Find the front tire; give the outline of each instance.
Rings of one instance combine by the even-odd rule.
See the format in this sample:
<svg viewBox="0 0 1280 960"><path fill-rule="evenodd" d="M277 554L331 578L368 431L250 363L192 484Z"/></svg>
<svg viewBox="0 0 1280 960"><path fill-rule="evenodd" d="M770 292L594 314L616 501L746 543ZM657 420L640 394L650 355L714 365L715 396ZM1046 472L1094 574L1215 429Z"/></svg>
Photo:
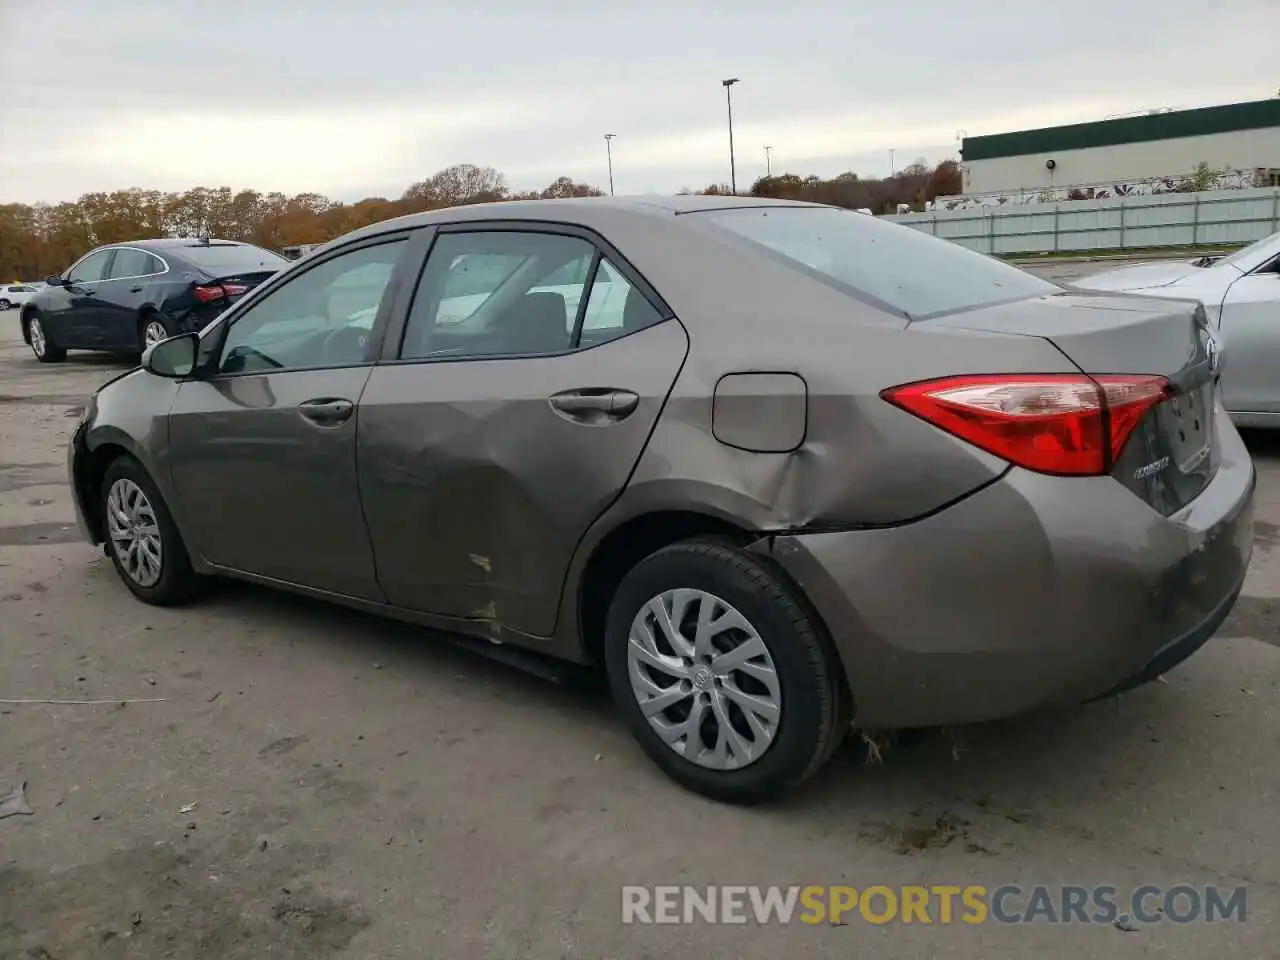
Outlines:
<svg viewBox="0 0 1280 960"><path fill-rule="evenodd" d="M37 313L30 316L27 321L27 337L33 353L39 362L46 363L62 362L66 356L66 350L56 345L45 327L43 318Z"/></svg>
<svg viewBox="0 0 1280 960"><path fill-rule="evenodd" d="M676 783L722 803L755 804L783 796L812 775L830 758L847 728L838 664L820 624L768 560L719 542L687 541L664 548L641 562L624 578L613 599L606 627L605 658L611 690L627 725L647 755Z"/></svg>
<svg viewBox="0 0 1280 960"><path fill-rule="evenodd" d="M160 492L139 462L124 454L108 466L102 481L100 506L107 552L122 580L134 595L146 603L158 606L178 605L192 598L197 591L201 579L193 572L185 545Z"/></svg>
<svg viewBox="0 0 1280 960"><path fill-rule="evenodd" d="M10 309L12 305L10 301L4 298L0 298L0 311L6 311Z"/></svg>

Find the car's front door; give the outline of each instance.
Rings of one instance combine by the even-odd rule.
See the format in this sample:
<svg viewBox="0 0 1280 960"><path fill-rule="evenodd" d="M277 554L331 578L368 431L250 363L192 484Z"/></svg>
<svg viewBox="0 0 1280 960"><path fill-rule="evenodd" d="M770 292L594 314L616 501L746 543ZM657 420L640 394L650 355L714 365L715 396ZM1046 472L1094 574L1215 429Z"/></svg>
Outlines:
<svg viewBox="0 0 1280 960"><path fill-rule="evenodd" d="M408 240L402 235L337 250L311 263L227 318L226 336L208 374L182 384L169 417L171 474L190 546L213 564L236 571L365 599L381 599L361 506L356 469L356 406L371 372L371 331L390 304L393 275L405 252Z"/></svg>
<svg viewBox="0 0 1280 960"><path fill-rule="evenodd" d="M1270 266L1240 277L1231 284L1223 301L1220 324L1224 340L1224 371L1222 377L1223 398L1227 409L1234 413L1257 413L1280 414L1280 326L1280 260Z"/></svg>
<svg viewBox="0 0 1280 960"><path fill-rule="evenodd" d="M54 342L63 347L93 348L99 346L101 341L101 322L103 313L99 296L103 280L107 274L115 250L98 250L83 258L66 273L63 285L50 296L44 310L47 329Z"/></svg>
<svg viewBox="0 0 1280 960"><path fill-rule="evenodd" d="M360 485L381 585L392 603L441 616L483 621L534 636L550 635L571 556L588 526L623 491L687 353L688 336L635 271L593 236L550 227L443 228L434 242L399 340L392 324L382 363L375 368L360 403L358 446ZM477 262L504 267L487 271L482 289L460 281L457 271ZM590 311L590 302L609 293L627 300L628 310ZM584 339L584 313L595 321Z"/></svg>

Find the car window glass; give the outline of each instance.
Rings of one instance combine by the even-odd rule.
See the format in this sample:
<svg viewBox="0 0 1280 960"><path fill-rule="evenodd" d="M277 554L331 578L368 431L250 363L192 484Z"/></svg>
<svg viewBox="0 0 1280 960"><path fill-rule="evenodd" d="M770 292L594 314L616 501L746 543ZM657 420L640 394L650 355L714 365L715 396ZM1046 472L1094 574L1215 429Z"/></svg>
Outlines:
<svg viewBox="0 0 1280 960"><path fill-rule="evenodd" d="M952 312L1060 293L1060 287L1014 266L900 224L890 224L857 212L828 207L745 207L708 211L696 215L792 268L855 297L872 300L910 318L917 320Z"/></svg>
<svg viewBox="0 0 1280 960"><path fill-rule="evenodd" d="M224 345L219 371L225 373L264 372L357 364L365 362L367 342L377 312L406 241L399 240L355 250L324 261L296 276L249 307L230 327Z"/></svg>
<svg viewBox="0 0 1280 960"><path fill-rule="evenodd" d="M175 249L176 254L191 264L213 277L226 277L246 273L276 272L287 267L291 261L277 254L250 244L230 243L206 243L194 242Z"/></svg>
<svg viewBox="0 0 1280 960"><path fill-rule="evenodd" d="M436 239L413 301L401 354L403 358L521 355L562 352L570 348L573 328L589 268L597 253L593 244L580 238L548 233L503 231L483 231L471 233L443 233Z"/></svg>
<svg viewBox="0 0 1280 960"><path fill-rule="evenodd" d="M593 282L583 320L581 343L585 345L600 343L651 325L660 321L663 317L608 259L602 259Z"/></svg>
<svg viewBox="0 0 1280 960"><path fill-rule="evenodd" d="M117 249L116 254L110 269L110 279L140 277L148 273L153 272L150 255L143 251L132 249Z"/></svg>
<svg viewBox="0 0 1280 960"><path fill-rule="evenodd" d="M84 283L102 279L111 251L99 251L91 254L74 267L67 277L68 281L72 283Z"/></svg>

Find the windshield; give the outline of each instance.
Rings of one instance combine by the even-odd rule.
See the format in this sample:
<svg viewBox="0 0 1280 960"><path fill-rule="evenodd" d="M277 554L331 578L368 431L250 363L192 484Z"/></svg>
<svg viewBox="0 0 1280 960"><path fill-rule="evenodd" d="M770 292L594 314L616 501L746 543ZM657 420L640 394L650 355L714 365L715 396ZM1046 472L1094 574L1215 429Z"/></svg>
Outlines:
<svg viewBox="0 0 1280 960"><path fill-rule="evenodd" d="M869 299L913 320L1060 292L1059 287L1012 266L928 234L851 211L826 207L759 207L710 211L699 214L822 282L864 299Z"/></svg>
<svg viewBox="0 0 1280 960"><path fill-rule="evenodd" d="M1277 248L1276 252L1280 252L1280 231L1254 242L1214 262L1213 266L1229 265L1241 269L1246 269L1241 261L1253 260L1257 254L1262 254L1265 248L1272 246Z"/></svg>
<svg viewBox="0 0 1280 960"><path fill-rule="evenodd" d="M270 251L248 244L213 243L208 245L194 243L178 248L177 252L184 259L215 277L231 276L242 273L269 271L277 271L289 265L290 261Z"/></svg>

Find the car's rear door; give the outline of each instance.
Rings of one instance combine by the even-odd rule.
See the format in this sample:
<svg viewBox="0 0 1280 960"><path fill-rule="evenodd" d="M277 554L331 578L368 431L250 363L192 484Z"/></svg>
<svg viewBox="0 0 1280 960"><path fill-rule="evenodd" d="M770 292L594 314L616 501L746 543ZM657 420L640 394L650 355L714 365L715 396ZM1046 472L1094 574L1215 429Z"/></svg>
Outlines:
<svg viewBox="0 0 1280 960"><path fill-rule="evenodd" d="M99 324L101 344L104 348L130 350L141 346L141 339L139 329L140 309L146 301L148 289L157 274L163 274L164 264L151 254L139 248L119 247L115 251L109 274L99 286L98 300L101 313Z"/></svg>
<svg viewBox="0 0 1280 960"><path fill-rule="evenodd" d="M647 283L602 239L572 228L524 222L517 224L465 224L439 230L403 323L390 325L382 356L360 400L357 444L360 486L381 586L392 603L439 616L477 620L536 636L550 635L571 555L585 530L623 490L646 444L688 350L688 336ZM631 292L625 325L620 311L614 329L593 328L589 344L581 339L583 313L595 296L622 295L621 283ZM490 264L505 262L508 268L488 271L483 290L459 282L456 272L478 256ZM567 276L580 277L571 295L557 282ZM592 291L597 274L603 289Z"/></svg>
<svg viewBox="0 0 1280 960"><path fill-rule="evenodd" d="M356 468L356 405L369 376L376 349L370 340L376 323L384 322L400 265L408 246L407 234L382 236L332 251L294 272L226 318L227 331L211 371L181 385L169 417L169 449L172 478L188 545L210 562L238 572L365 599L381 600L360 500ZM352 293L351 276L358 278L359 299ZM336 298L343 313L329 311Z"/></svg>

